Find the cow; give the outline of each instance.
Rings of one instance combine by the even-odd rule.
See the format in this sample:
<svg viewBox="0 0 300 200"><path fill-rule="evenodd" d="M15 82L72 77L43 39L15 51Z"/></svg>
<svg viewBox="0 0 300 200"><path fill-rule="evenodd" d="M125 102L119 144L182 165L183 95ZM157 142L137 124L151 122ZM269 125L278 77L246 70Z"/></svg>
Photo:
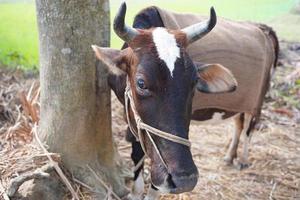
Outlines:
<svg viewBox="0 0 300 200"><path fill-rule="evenodd" d="M218 63L204 63L193 61L187 51L188 47L212 31L217 21L215 10L211 7L209 19L181 29L173 30L165 27L157 7L149 7L140 12L135 18L133 27L127 26L124 21L126 12L126 4L122 3L114 20L114 31L125 43L121 50L92 45L96 57L108 67L109 71L108 82L118 99L124 106L128 126L126 139L132 143L132 152L131 157L136 167L134 173L134 184L130 199L142 199L144 189L143 172L143 161L145 154L151 159L150 169L151 175L151 184L145 199L158 199L161 193L171 193L175 194L190 191L195 187L199 176L197 168L193 160L188 139L190 120L207 121L218 118L219 119L233 118L237 127L225 158L226 163L232 163L237 156L237 149L240 135L244 133L246 140L244 146L244 152L240 163L242 167L247 166L248 143L253 129L259 117L259 113L255 115L244 112L239 112L228 109L210 108L192 111L192 106L195 101L202 101L195 97L195 93L214 94L223 95L236 91L240 84L230 70ZM272 43L274 58L273 63L275 67L278 51L278 42L275 34L269 27L264 26ZM264 85L263 93L259 101L263 100L269 80L269 74ZM256 31L262 31L263 27Z"/></svg>

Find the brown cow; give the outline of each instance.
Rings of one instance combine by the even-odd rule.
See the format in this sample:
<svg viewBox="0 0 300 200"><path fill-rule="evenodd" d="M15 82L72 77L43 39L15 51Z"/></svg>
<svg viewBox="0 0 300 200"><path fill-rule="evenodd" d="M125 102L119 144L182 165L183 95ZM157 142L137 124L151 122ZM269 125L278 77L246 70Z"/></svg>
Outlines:
<svg viewBox="0 0 300 200"><path fill-rule="evenodd" d="M238 80L239 85L236 91L237 82L232 73L223 66L222 59L212 59L212 63L222 63L220 64L207 64L211 62L201 62L190 55L189 48L206 38L200 39L214 28L216 21L216 17L213 7L209 20L203 20L199 23L192 24L184 28L180 27L169 29L166 25L166 15L158 7L151 7L144 10L137 15L134 22L134 28L126 26L124 22L127 4L123 3L120 8L114 21L114 29L118 36L126 42L122 50L92 46L98 58L109 66L110 73L108 81L111 87L125 107L128 125L128 140L132 142L132 159L137 166L134 178L135 182L131 198L141 200L144 188L144 184L141 172L143 168L142 160L145 153L151 158L151 186L145 199L157 199L160 193L179 193L190 191L195 187L198 177L198 171L193 161L189 146L188 137L189 127L191 119L202 121L221 119L233 117L236 122L237 128L226 157L226 161L231 163L236 156L236 151L241 132L245 132L246 138L250 138L250 133L259 116L259 112L254 114L245 109L231 109L226 105L221 108L217 105L213 107L194 106L201 102L205 105L208 97L214 97L209 101L226 99L227 94L243 94L239 89L241 80L239 74L234 73ZM261 47L272 47L272 63L276 62L276 51L273 47L278 47L275 33L265 34L261 28L254 28L250 26L243 37L247 38L247 31L254 30L265 37L273 38L274 44L267 39L265 44L247 45L260 51ZM269 79L269 71L258 91L264 90L255 103L260 106L266 91ZM242 166L247 164L248 143L245 144ZM200 45L198 53L203 49L208 52L207 46ZM177 15L173 18L176 25L180 25L176 20ZM262 58L270 55L261 54ZM236 61L243 56L236 56ZM201 56L205 59L205 53ZM233 67L233 73L237 70ZM187 17L193 21L192 17ZM261 108L256 106L257 110Z"/></svg>

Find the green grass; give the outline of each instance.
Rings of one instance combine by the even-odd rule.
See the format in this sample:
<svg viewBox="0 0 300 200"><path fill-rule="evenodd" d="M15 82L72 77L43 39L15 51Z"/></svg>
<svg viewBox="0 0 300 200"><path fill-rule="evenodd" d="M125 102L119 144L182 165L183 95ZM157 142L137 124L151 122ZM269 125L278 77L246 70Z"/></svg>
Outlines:
<svg viewBox="0 0 300 200"><path fill-rule="evenodd" d="M33 68L37 65L38 61L38 37L36 21L35 6L34 4L15 3L13 4L0 4L0 62L6 65L13 65L11 66L21 65L26 68Z"/></svg>
<svg viewBox="0 0 300 200"><path fill-rule="evenodd" d="M276 29L280 30L280 36L286 37L286 39L291 39L300 41L300 36L299 32L300 28L298 18L295 19L294 15L287 15L288 11L290 10L297 0L249 0L245 1L235 0L169 0L152 0L148 1L134 0L127 0L128 10L126 20L128 24L132 24L133 17L138 11L147 6L152 5L156 5L166 9L170 9L180 12L192 12L207 15L211 6L215 7L218 16L239 20L247 20L261 22L270 22ZM19 65L23 68L33 68L38 65L38 38L35 7L34 3L0 3L0 62L6 65L14 66ZM121 0L111 0L111 18L113 18L117 9L120 4ZM112 35L111 46L118 49L123 42L113 33ZM294 23L298 24L298 28L295 28L295 24L286 29L287 24L292 25ZM288 23L285 20L281 20L280 16L284 16Z"/></svg>

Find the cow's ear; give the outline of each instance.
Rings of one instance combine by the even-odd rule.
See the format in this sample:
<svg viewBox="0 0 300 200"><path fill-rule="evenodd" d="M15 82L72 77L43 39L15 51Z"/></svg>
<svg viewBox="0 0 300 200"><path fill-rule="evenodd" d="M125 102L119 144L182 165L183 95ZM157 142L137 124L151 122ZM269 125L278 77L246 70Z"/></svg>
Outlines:
<svg viewBox="0 0 300 200"><path fill-rule="evenodd" d="M197 67L198 76L197 89L202 92L207 93L220 93L231 92L235 91L235 90L237 86L237 82L232 73L228 69L223 66L219 64L206 64Z"/></svg>
<svg viewBox="0 0 300 200"><path fill-rule="evenodd" d="M96 57L108 66L109 72L113 74L120 75L126 73L127 69L127 64L125 61L125 57L124 53L120 50L104 47L100 47L95 45L93 45L91 46L95 53Z"/></svg>

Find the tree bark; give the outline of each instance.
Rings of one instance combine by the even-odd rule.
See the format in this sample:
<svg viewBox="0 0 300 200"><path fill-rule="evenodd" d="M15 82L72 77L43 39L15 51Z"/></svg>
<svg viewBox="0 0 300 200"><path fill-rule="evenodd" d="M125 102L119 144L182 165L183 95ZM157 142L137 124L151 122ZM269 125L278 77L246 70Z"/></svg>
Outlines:
<svg viewBox="0 0 300 200"><path fill-rule="evenodd" d="M39 131L40 137L49 147L49 151L60 153L64 164L76 177L94 188L98 195L96 199L104 199L105 191L100 183L86 167L90 166L105 181L110 184L118 195L124 196L127 192L121 172L120 160L112 139L110 97L110 89L107 84L107 72L101 63L96 69L95 64L95 57L90 45L109 46L110 34L109 5L109 0L59 0L55 1L45 0L36 0L40 47L40 61L41 103Z"/></svg>

